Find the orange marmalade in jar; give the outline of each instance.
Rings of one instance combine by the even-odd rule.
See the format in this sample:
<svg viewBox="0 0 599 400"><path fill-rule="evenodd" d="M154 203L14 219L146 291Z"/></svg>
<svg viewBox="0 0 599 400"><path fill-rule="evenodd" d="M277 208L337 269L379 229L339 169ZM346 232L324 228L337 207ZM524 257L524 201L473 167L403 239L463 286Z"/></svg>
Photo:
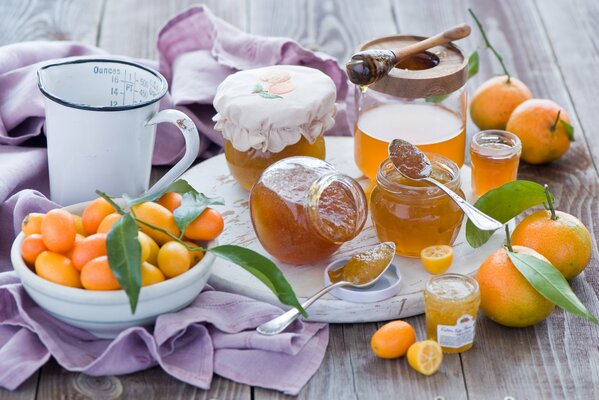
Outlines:
<svg viewBox="0 0 599 400"><path fill-rule="evenodd" d="M214 118L216 131L222 131L226 160L232 175L244 189L250 190L261 174L268 166L282 159L293 156L309 156L325 160L325 151L324 132L334 126L336 88L331 78L316 69L299 66L282 65L241 71L227 77L219 86L214 101L214 106L217 112Z"/></svg>
<svg viewBox="0 0 599 400"><path fill-rule="evenodd" d="M468 276L457 274L446 274L432 277L427 283L424 294L426 324L427 338L438 342L444 353L460 353L471 348L474 340L476 319L480 303L480 292L476 280Z"/></svg>
<svg viewBox="0 0 599 400"><path fill-rule="evenodd" d="M376 180L376 185L371 194L370 201L371 217L380 242L393 241L396 246L396 254L404 256L419 257L422 249L429 246L438 245L452 245L459 232L463 218L463 211L440 189L428 183L416 181L403 177L388 158L380 166ZM460 170L454 162L442 156L431 154L427 154L433 169L431 177L439 181L464 198L464 194L460 187Z"/></svg>
<svg viewBox="0 0 599 400"><path fill-rule="evenodd" d="M388 144L394 139L400 138L418 146L421 151L439 154L453 160L460 168L464 162L466 139L467 92L465 85L467 81L467 60L460 48L451 43L435 47L402 61L384 77L365 88L356 86L356 121L354 127L354 156L356 164L364 174L372 180L376 178L378 167L387 157ZM406 35L395 35L369 41L360 47L359 51L377 48L395 49L404 47L426 38Z"/></svg>
<svg viewBox="0 0 599 400"><path fill-rule="evenodd" d="M363 227L367 217L367 207L365 195L359 184L351 178L338 173L332 165L324 161L310 157L291 157L282 160L267 168L253 187L250 196L250 209L252 222L258 239L267 252L281 261L291 264L308 264L326 259L334 253L341 245L357 236Z"/></svg>

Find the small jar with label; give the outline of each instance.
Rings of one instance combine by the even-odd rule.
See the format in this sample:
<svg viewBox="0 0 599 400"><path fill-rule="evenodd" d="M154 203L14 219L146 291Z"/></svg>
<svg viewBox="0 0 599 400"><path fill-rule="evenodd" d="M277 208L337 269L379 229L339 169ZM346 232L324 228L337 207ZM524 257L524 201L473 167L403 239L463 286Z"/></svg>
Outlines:
<svg viewBox="0 0 599 400"><path fill-rule="evenodd" d="M325 160L325 150L324 133L334 125L336 92L336 87L332 79L319 70L301 66L279 65L242 71L230 75L219 85L213 103L217 113L213 119L216 123L214 128L223 134L225 156L232 175L244 189L250 190L261 174L267 167L284 158L295 156L309 156Z"/></svg>
<svg viewBox="0 0 599 400"><path fill-rule="evenodd" d="M432 278L427 282L424 294L427 338L438 342L444 353L461 353L471 348L474 340L476 319L480 303L480 293L477 281L469 276L458 274L443 274Z"/></svg>

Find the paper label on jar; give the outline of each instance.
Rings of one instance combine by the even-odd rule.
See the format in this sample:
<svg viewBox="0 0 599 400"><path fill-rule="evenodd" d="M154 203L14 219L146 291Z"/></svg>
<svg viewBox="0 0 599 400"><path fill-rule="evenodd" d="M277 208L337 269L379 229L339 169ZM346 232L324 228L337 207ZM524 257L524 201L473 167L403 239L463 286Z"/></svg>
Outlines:
<svg viewBox="0 0 599 400"><path fill-rule="evenodd" d="M457 321L457 325L437 325L437 341L440 346L450 348L460 348L473 342L475 331L475 318L468 314L463 314Z"/></svg>

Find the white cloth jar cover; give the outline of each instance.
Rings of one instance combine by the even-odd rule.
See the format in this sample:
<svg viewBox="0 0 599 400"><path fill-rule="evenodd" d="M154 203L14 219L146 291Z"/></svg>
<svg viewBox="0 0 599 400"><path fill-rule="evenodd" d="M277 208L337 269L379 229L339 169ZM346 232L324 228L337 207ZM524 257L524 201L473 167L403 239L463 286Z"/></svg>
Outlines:
<svg viewBox="0 0 599 400"><path fill-rule="evenodd" d="M252 148L273 153L279 152L289 145L295 144L304 136L311 144L322 134L334 125L336 90L335 84L327 75L316 69L300 66L279 65L236 72L229 76L219 85L214 101L214 106L217 112L213 119L216 123L215 129L222 132L224 138L230 141L236 150L244 152Z"/></svg>

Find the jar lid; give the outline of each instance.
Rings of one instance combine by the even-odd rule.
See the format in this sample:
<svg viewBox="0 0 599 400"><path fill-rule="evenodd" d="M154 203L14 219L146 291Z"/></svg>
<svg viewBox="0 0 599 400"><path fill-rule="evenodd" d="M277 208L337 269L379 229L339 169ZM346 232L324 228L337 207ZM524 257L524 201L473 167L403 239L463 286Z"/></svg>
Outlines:
<svg viewBox="0 0 599 400"><path fill-rule="evenodd" d="M213 118L216 130L221 131L224 138L230 141L234 148L240 151L247 151L251 148L277 153L289 145L297 143L303 135L311 144L322 134L334 125L336 90L335 84L330 77L318 70L302 66L278 65L267 67L240 71L229 76L218 86L214 104L217 113Z"/></svg>
<svg viewBox="0 0 599 400"><path fill-rule="evenodd" d="M424 67L427 69L405 69L400 65L392 69L389 74L369 86L373 90L398 97L409 98L424 98L449 94L457 90L466 84L468 77L468 61L460 48L451 42L447 44L433 47L424 53L431 57L423 57L419 60L420 68ZM427 38L426 37L409 35L394 35L371 40L361 45L358 51L370 49L399 49Z"/></svg>

